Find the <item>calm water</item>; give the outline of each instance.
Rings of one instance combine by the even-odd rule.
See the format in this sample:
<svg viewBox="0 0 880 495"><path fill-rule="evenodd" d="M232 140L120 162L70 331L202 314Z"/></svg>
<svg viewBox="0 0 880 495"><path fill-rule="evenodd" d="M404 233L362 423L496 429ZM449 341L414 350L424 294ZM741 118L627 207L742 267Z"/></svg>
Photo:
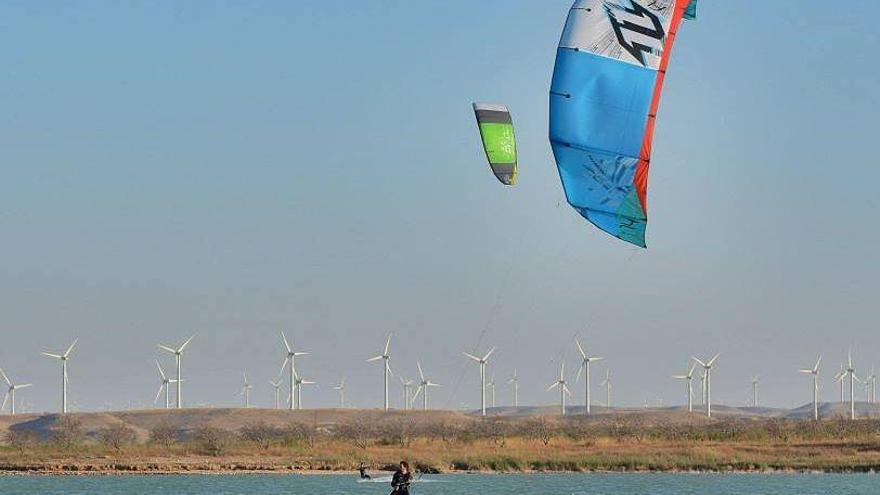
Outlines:
<svg viewBox="0 0 880 495"><path fill-rule="evenodd" d="M811 474L785 475L647 474L600 474L560 475L462 475L432 476L430 481L414 485L412 495L442 494L447 495L469 494L492 495L543 495L547 494L586 495L612 494L617 495L770 495L785 494L808 495L880 495L880 475L829 475ZM308 476L254 475L208 476L191 475L183 476L49 477L0 477L0 495L94 494L119 495L183 495L344 494L385 494L389 492L385 483L358 483L348 476Z"/></svg>

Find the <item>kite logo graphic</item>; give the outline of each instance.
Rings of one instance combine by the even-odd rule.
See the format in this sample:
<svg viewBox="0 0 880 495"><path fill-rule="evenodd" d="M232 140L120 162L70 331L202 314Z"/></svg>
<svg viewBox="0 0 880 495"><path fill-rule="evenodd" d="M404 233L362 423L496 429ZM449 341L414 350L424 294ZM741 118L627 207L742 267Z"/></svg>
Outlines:
<svg viewBox="0 0 880 495"><path fill-rule="evenodd" d="M665 38L665 33L661 19L654 13L634 0L604 0L604 6L605 10L620 45L640 64L647 67L649 64L645 57L647 53L658 58L662 51Z"/></svg>

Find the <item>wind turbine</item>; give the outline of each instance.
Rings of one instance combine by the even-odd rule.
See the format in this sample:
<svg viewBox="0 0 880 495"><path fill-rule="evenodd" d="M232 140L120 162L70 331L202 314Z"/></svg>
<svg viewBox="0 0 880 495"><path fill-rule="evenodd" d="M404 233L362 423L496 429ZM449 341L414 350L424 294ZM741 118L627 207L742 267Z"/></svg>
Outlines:
<svg viewBox="0 0 880 495"><path fill-rule="evenodd" d="M813 379L813 397L814 421L819 419L818 407L819 399L819 393L818 374L822 358L820 354L813 368L809 369L802 369L798 372L812 375Z"/></svg>
<svg viewBox="0 0 880 495"><path fill-rule="evenodd" d="M243 373L244 380L242 389L241 394L244 398L245 402L244 408L246 409L250 408L250 402L249 400L250 396L250 392L253 387L248 381L246 373Z"/></svg>
<svg viewBox="0 0 880 495"><path fill-rule="evenodd" d="M309 355L309 352L304 352L296 351L294 347L290 345L283 331L280 332L286 353L279 375L283 374L285 367L289 364L289 377L290 391L289 391L291 399L290 404L290 410L297 409L297 391L296 378L295 358L299 356Z"/></svg>
<svg viewBox="0 0 880 495"><path fill-rule="evenodd" d="M519 378L517 374L517 370L515 367L513 375L508 381L508 383L513 385L514 391L514 408L518 409L518 396L519 382Z"/></svg>
<svg viewBox="0 0 880 495"><path fill-rule="evenodd" d="M564 376L565 368L565 363L564 360L561 364L559 379L552 383L546 390L549 391L559 387L560 395L560 399L561 415L565 417L566 411L566 394L571 394Z"/></svg>
<svg viewBox="0 0 880 495"><path fill-rule="evenodd" d="M162 368L158 360L155 361L162 381L154 400L154 404L157 402L164 388L165 396L165 409L170 409L170 384L177 381L174 379L169 379Z"/></svg>
<svg viewBox="0 0 880 495"><path fill-rule="evenodd" d="M431 381L426 379L419 361L417 361L417 365L420 377L419 385L413 398L414 402L419 395L419 393L423 394L423 409L426 410L428 409L428 387L439 387L440 385Z"/></svg>
<svg viewBox="0 0 880 495"><path fill-rule="evenodd" d="M41 352L43 355L61 360L62 364L62 413L68 413L67 396L68 379L67 366L67 362L73 349L77 343L78 339L75 339L63 354L57 354L46 352Z"/></svg>
<svg viewBox="0 0 880 495"><path fill-rule="evenodd" d="M612 379L610 371L606 369L606 374L604 380L600 384L600 386L604 386L606 389L606 403L605 405L606 409L610 409L611 405L611 399Z"/></svg>
<svg viewBox="0 0 880 495"><path fill-rule="evenodd" d="M850 378L850 419L853 420L855 419L855 397L854 399L855 382L860 380L856 377L855 372L855 368L853 363L852 354L852 348L850 347L848 355L847 367L846 368L846 373Z"/></svg>
<svg viewBox="0 0 880 495"><path fill-rule="evenodd" d="M333 389L339 392L340 398L340 408L345 408L345 378L342 378L339 385L333 387Z"/></svg>
<svg viewBox="0 0 880 495"><path fill-rule="evenodd" d="M757 408L758 406L758 386L759 380L758 376L753 376L751 380L753 400L752 401L752 407Z"/></svg>
<svg viewBox="0 0 880 495"><path fill-rule="evenodd" d="M691 358L703 367L705 375L705 400L707 417L711 418L711 371L715 363L719 356L719 354L715 354L712 358L705 362L700 360L695 357Z"/></svg>
<svg viewBox="0 0 880 495"><path fill-rule="evenodd" d="M389 411L389 376L392 374L389 361L390 361L390 356L389 352L390 348L390 342L393 334L389 334L386 340L385 346L382 354L368 359L367 362L382 360L384 364L383 369L383 378L384 400L383 407L385 411Z"/></svg>
<svg viewBox="0 0 880 495"><path fill-rule="evenodd" d="M16 385L5 373L1 368L0 370L0 374L8 386L7 392L0 407L0 413L5 408L7 401L11 399L10 406L10 415L15 415L15 407L16 403L15 398L15 391L21 389L31 387L33 384L26 384Z"/></svg>
<svg viewBox="0 0 880 495"><path fill-rule="evenodd" d="M269 380L270 385L274 388L275 410L280 409L280 388L284 380L280 377L275 380Z"/></svg>
<svg viewBox="0 0 880 495"><path fill-rule="evenodd" d="M479 364L479 368L481 385L481 390L480 394L481 400L481 415L486 417L486 398L485 394L486 388L486 365L489 358L495 350L495 347L492 347L485 356L481 358L465 352L464 355L469 358L475 361Z"/></svg>
<svg viewBox="0 0 880 495"><path fill-rule="evenodd" d="M689 370L685 375L677 375L672 377L676 379L686 380L686 387L688 410L689 414L693 412L693 391L692 386L693 374L695 370L697 365L693 364Z"/></svg>
<svg viewBox="0 0 880 495"><path fill-rule="evenodd" d="M183 343L180 347L176 349L160 344L158 346L159 348L168 352L175 356L176 366L176 408L182 408L182 378L181 374L182 370L182 353L195 336L193 335Z"/></svg>
<svg viewBox="0 0 880 495"><path fill-rule="evenodd" d="M404 410L408 410L410 407L410 391L413 384L413 381L407 378L398 377L401 383L403 389L404 397Z"/></svg>
<svg viewBox="0 0 880 495"><path fill-rule="evenodd" d="M296 400L298 404L298 408L302 410L302 385L307 385L316 384L316 382L314 381L305 380L301 377L299 375L295 375L296 391L297 393Z"/></svg>
<svg viewBox="0 0 880 495"><path fill-rule="evenodd" d="M578 350L582 358L582 360L577 373L576 382L579 381L582 372L584 372L585 378L585 414L591 414L591 400L590 377L590 363L605 359L601 357L589 357L582 347L577 337L575 341Z"/></svg>

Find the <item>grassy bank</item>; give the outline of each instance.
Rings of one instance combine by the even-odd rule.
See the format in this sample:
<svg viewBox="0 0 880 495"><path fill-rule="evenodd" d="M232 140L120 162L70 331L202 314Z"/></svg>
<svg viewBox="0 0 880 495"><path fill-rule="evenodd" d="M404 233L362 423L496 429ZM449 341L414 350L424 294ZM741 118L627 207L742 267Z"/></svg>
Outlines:
<svg viewBox="0 0 880 495"><path fill-rule="evenodd" d="M880 421L723 420L710 422L698 417L647 421L636 416L610 415L605 418L498 418L482 419L463 416L441 417L400 414L359 419L357 415L325 421L296 418L265 420L255 416L242 425L176 424L171 416L151 422L149 429L121 413L97 427L85 428L90 419L82 415L57 416L40 419L41 430L13 425L7 429L0 452L0 473L165 473L188 472L348 472L364 461L374 470L390 469L399 459L408 459L426 472L491 471L495 472L610 471L756 471L778 470L856 472L880 470Z"/></svg>

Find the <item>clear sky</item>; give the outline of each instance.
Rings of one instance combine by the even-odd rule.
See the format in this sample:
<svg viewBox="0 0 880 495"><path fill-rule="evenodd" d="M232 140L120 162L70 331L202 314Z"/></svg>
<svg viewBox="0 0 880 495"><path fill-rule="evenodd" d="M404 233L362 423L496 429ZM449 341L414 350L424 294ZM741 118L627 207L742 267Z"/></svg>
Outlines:
<svg viewBox="0 0 880 495"><path fill-rule="evenodd" d="M443 388L432 390L434 406L478 405L477 372L460 352L498 345L492 368L500 380L519 368L523 403L553 403L557 395L545 392L564 356L574 369L573 336L607 360L615 378L616 404L681 403L685 395L670 375L684 372L689 356L722 352L712 390L719 401L742 406L750 396L749 376L760 375L763 403L791 407L811 400L810 378L794 373L824 353L823 395L838 396L830 378L852 343L860 375L880 354L876 321L879 266L877 120L879 113L878 2L854 0L840 6L814 1L701 1L700 19L683 25L671 64L657 128L649 196L648 251L637 251L591 227L565 204L547 138L548 91L555 48L571 0L316 1L2 2L0 9L0 363L16 380L36 385L18 396L35 410L57 410L60 366L37 352L60 350L81 338L70 365L72 401L85 410L150 404L159 383L153 360L174 366L155 346L198 334L185 355L185 399L191 404L238 405L242 370L255 383L254 402L267 406L281 358L280 328L313 355L299 362L304 375L321 383L303 393L306 407L336 404L332 384L346 376L350 401L360 407L380 406L381 367L363 360L378 353L387 332L394 331L392 368L414 378L416 359ZM505 190L487 169L470 105L472 101L504 102L512 109L520 150L520 185ZM499 403L510 402L510 387L498 384Z"/></svg>

